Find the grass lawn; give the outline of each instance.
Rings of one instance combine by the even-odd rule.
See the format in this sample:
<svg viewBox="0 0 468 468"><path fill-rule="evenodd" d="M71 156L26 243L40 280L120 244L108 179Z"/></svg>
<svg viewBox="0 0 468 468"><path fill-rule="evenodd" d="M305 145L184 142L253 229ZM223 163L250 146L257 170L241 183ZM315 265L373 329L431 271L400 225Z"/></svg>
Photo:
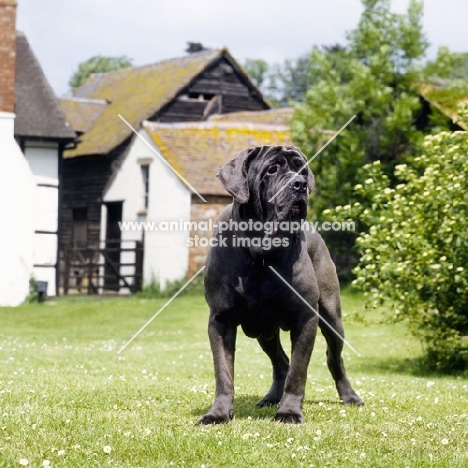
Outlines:
<svg viewBox="0 0 468 468"><path fill-rule="evenodd" d="M347 338L359 354L345 348L345 360L351 381L366 403L364 407L342 407L325 364L325 341L319 335L310 367L304 410L306 424L295 426L273 423L274 408L256 408L255 404L269 388L271 371L268 360L256 342L239 333L236 360L236 379L235 418L229 425L200 427L193 424L211 405L214 389L212 362L206 330L208 311L201 295L184 296L176 300L118 357L117 351L164 303L165 299L142 299L137 297L114 299L66 298L40 305L27 305L14 309L0 309L0 467L32 466L63 467L291 467L358 466L381 467L468 467L468 380L466 375L450 377L419 374L413 362L420 354L420 345L407 334L404 324L378 325L379 311L368 313L362 309L362 297L347 292L343 297ZM367 320L359 320L354 313L362 313Z"/></svg>

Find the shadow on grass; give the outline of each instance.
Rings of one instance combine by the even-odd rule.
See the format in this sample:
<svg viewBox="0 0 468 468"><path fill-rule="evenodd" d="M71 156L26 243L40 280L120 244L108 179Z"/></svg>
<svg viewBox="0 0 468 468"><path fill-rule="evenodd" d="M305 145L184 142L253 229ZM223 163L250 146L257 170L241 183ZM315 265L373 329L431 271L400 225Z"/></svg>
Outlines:
<svg viewBox="0 0 468 468"><path fill-rule="evenodd" d="M273 421L277 411L277 405L260 408L256 406L257 403L262 397L258 395L239 395L234 398L234 410L235 418L238 419L268 420ZM337 396L337 400L328 400L308 399L306 398L304 403L308 405L318 406L320 402L330 405L342 406ZM208 412L211 406L210 405L200 408L194 409L191 414L199 418L204 414Z"/></svg>
<svg viewBox="0 0 468 468"><path fill-rule="evenodd" d="M240 419L248 419L249 417L253 419L260 419L273 420L273 418L276 413L276 405L273 406L260 408L256 406L257 403L262 397L258 395L239 395L234 398L234 408L235 418ZM211 404L206 406L197 408L192 411L192 415L200 417L211 409Z"/></svg>
<svg viewBox="0 0 468 468"><path fill-rule="evenodd" d="M359 364L355 363L353 373L360 372L364 374L368 374L387 375L391 374L408 375L416 377L441 377L460 376L466 378L468 377L468 372L455 372L449 373L436 370L427 369L425 359L422 355L418 357L402 359L392 357L366 358L360 358Z"/></svg>

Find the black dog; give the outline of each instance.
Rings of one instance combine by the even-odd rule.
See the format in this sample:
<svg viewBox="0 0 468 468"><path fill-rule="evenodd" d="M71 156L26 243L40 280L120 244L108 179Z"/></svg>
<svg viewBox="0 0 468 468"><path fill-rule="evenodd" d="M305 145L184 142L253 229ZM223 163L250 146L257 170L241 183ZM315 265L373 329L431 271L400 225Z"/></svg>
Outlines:
<svg viewBox="0 0 468 468"><path fill-rule="evenodd" d="M255 338L273 363L273 384L258 406L278 404L275 420L288 423L304 423L302 409L308 368L318 325L327 341L327 362L341 400L345 404L363 405L347 379L341 355L344 333L341 317L339 286L335 266L319 233L296 229L306 215L308 196L314 185L314 176L307 166L305 157L297 148L288 146L265 146L247 149L219 170L218 177L225 189L233 196L234 200L220 215L213 237L220 244L211 248L206 262L205 279L205 296L210 308L209 335L214 361L216 392L213 407L197 422L201 424L224 423L233 419L234 377L234 357L237 326L241 325L246 335ZM280 343L279 328L291 332L292 348L291 364ZM265 232L258 232L259 222L273 227ZM294 230L282 227L283 220L294 226ZM303 299L298 296L278 275L282 277Z"/></svg>

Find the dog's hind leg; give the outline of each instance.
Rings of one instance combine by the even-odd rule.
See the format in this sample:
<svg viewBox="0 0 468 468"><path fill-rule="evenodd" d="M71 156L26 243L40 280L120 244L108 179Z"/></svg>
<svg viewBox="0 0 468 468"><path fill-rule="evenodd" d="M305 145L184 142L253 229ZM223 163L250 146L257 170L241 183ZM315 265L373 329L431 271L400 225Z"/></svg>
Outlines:
<svg viewBox="0 0 468 468"><path fill-rule="evenodd" d="M340 300L338 294L334 294L326 298L321 298L319 302L319 313L321 317L319 321L319 325L327 343L327 364L336 386L340 399L344 404L355 405L363 405L363 402L353 389L347 377L342 357L342 353L344 342L344 329L341 316L341 311ZM330 328L331 326L335 331Z"/></svg>
<svg viewBox="0 0 468 468"><path fill-rule="evenodd" d="M273 368L273 382L267 394L257 404L258 407L270 406L276 404L280 401L283 394L285 380L289 367L289 360L281 345L279 331L279 329L271 339L265 339L264 337L260 337L257 339L260 345L271 361Z"/></svg>

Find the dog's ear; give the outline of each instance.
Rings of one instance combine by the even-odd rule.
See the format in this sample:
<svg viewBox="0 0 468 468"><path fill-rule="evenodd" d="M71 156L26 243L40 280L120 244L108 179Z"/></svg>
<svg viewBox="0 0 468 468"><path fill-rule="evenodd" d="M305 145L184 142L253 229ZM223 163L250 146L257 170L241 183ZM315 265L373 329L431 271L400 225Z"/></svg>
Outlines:
<svg viewBox="0 0 468 468"><path fill-rule="evenodd" d="M262 147L256 147L243 150L237 157L226 164L219 169L217 176L224 188L235 200L241 204L245 204L249 201L250 195L247 178L248 166L252 158L260 151Z"/></svg>

